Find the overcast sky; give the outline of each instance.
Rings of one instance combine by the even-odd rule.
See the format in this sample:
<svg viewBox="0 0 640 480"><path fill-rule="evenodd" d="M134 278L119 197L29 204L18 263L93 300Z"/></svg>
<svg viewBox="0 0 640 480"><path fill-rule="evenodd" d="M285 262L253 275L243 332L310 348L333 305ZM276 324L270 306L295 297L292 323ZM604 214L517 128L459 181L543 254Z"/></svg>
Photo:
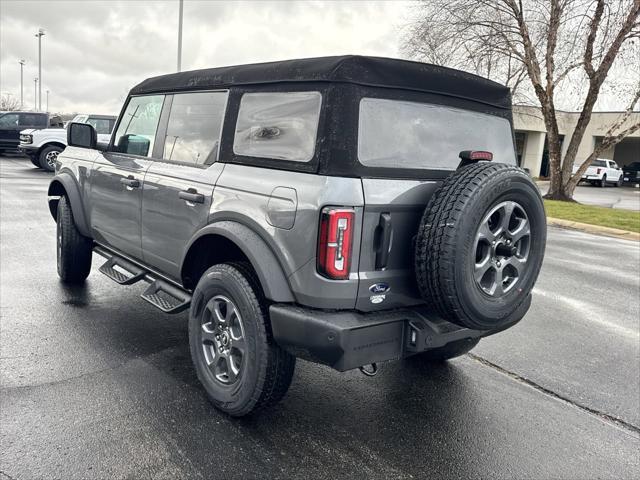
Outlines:
<svg viewBox="0 0 640 480"><path fill-rule="evenodd" d="M176 71L178 0L152 1L56 1L0 0L0 92L20 95L20 58L25 59L24 76L25 108L34 108L34 79L37 75L37 40L34 36L40 26L47 32L42 40L43 109L46 89L50 90L50 110L60 112L118 113L128 89L147 77ZM184 0L183 55L182 70L283 59L354 53L398 57L398 32L408 14L407 2L345 2L317 1L300 3L286 2L227 2Z"/></svg>

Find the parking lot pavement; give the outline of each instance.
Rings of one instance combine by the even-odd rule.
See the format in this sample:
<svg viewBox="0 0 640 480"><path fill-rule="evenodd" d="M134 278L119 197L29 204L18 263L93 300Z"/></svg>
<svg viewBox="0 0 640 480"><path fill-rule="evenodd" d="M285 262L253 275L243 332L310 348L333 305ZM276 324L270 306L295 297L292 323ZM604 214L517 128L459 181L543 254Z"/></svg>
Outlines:
<svg viewBox="0 0 640 480"><path fill-rule="evenodd" d="M585 204L612 208L640 211L640 188L628 186L620 187L608 186L604 188L597 187L586 184L580 184L576 189L574 193L574 198L577 202ZM538 181L537 183L543 195L548 191L549 185L549 181Z"/></svg>
<svg viewBox="0 0 640 480"><path fill-rule="evenodd" d="M640 305L640 244L550 228L548 250L531 311L517 327L482 341L472 353L441 366L428 366L415 360L383 364L377 377L367 378L357 372L340 373L299 360L290 392L278 406L257 416L235 421L216 411L208 403L190 364L185 314L165 316L138 297L144 287L120 287L97 272L99 258L85 287L67 288L58 282L55 264L55 225L46 208L46 187L50 176L33 168L27 159L0 157L0 403L0 479L63 478L422 478L426 477L503 478L636 478L640 477Z"/></svg>

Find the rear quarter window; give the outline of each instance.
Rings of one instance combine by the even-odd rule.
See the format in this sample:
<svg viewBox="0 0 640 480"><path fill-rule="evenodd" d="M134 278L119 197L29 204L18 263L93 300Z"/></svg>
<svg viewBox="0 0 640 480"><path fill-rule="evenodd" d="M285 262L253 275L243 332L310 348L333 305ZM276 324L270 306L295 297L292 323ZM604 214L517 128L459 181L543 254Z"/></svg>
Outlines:
<svg viewBox="0 0 640 480"><path fill-rule="evenodd" d="M314 155L322 97L320 92L312 91L308 92L279 92L247 93L242 96L235 132L233 150L236 155L302 162L309 162Z"/></svg>
<svg viewBox="0 0 640 480"><path fill-rule="evenodd" d="M360 163L368 167L403 169L455 170L460 163L459 152L466 150L480 150L493 152L494 161L502 163L515 164L516 160L511 126L508 120L494 115L439 105L397 100L370 98L362 98L359 109L358 156Z"/></svg>

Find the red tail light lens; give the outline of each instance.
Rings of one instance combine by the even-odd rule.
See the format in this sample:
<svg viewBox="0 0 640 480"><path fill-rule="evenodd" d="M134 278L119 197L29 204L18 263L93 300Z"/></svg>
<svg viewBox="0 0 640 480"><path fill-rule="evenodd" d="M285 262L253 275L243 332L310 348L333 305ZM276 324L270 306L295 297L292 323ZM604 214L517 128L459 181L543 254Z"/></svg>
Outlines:
<svg viewBox="0 0 640 480"><path fill-rule="evenodd" d="M352 253L352 242L355 214L355 210L347 208L327 207L322 210L320 222L320 232L318 250L318 270L320 274L332 279L348 279Z"/></svg>
<svg viewBox="0 0 640 480"><path fill-rule="evenodd" d="M601 173L602 169L601 168L597 168L597 174L599 175Z"/></svg>

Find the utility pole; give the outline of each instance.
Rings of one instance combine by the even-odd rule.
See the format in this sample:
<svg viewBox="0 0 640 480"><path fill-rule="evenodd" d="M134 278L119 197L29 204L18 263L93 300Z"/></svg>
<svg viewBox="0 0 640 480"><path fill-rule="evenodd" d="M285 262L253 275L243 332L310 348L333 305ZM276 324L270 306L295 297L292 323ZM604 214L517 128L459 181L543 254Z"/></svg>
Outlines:
<svg viewBox="0 0 640 480"><path fill-rule="evenodd" d="M41 99L42 81L42 74L41 51L41 40L45 33L43 29L39 27L38 33L34 34L38 39L38 75L39 81L38 110L41 111L41 103L42 97Z"/></svg>
<svg viewBox="0 0 640 480"><path fill-rule="evenodd" d="M47 89L46 92L46 112L49 112L49 96L50 90Z"/></svg>
<svg viewBox="0 0 640 480"><path fill-rule="evenodd" d="M23 88L23 68L25 64L26 63L24 59L19 60L20 68L20 107L22 111L24 103Z"/></svg>
<svg viewBox="0 0 640 480"><path fill-rule="evenodd" d="M179 0L179 9L178 32L178 38L177 61L177 72L181 71L182 46L182 35L183 13L183 0Z"/></svg>
<svg viewBox="0 0 640 480"><path fill-rule="evenodd" d="M37 93L38 81L38 77L34 78L34 111L37 111Z"/></svg>

